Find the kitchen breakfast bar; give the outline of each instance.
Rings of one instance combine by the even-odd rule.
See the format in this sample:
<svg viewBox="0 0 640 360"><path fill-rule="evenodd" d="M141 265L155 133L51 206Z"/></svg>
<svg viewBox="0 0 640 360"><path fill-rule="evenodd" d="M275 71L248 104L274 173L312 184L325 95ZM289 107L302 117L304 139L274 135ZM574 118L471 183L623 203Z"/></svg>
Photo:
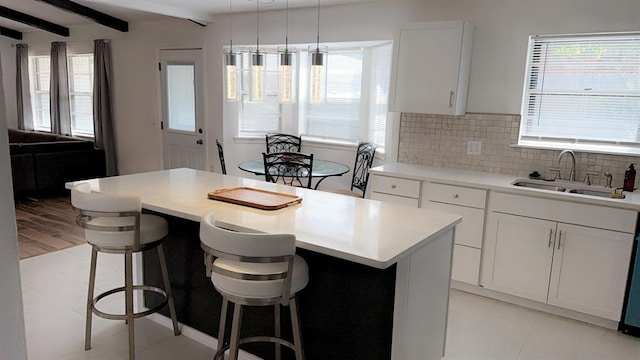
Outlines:
<svg viewBox="0 0 640 360"><path fill-rule="evenodd" d="M221 299L206 274L198 233L200 216L213 210L217 223L232 230L272 233L290 233L296 236L297 251L309 264L309 285L298 294L305 359L379 359L412 360L439 359L444 356L454 229L461 220L460 216L283 185L189 169L175 169L89 180L93 191L110 194L134 194L141 197L144 212L161 215L169 221L169 235L164 244L179 323L217 339ZM208 199L207 192L237 187L248 187L298 196L303 202L278 210L265 210ZM251 335L255 332L273 332L272 308L246 309L242 333ZM139 277L152 285L160 285L162 281L157 257L144 253L137 266ZM261 358L272 359L273 345L252 344L243 348ZM145 295L145 305L150 306L158 299ZM287 335L289 320L283 317L283 334ZM283 358L289 357L289 351L283 351Z"/></svg>

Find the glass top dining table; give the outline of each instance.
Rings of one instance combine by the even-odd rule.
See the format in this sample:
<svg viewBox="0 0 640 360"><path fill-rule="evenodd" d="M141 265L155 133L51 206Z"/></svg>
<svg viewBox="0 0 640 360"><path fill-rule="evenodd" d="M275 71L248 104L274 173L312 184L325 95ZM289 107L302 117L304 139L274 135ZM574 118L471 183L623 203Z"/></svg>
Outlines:
<svg viewBox="0 0 640 360"><path fill-rule="evenodd" d="M332 161L319 159L313 159L312 180L317 178L318 180L313 189L317 189L319 184L328 177L336 176L340 176L350 171L350 167L341 163ZM238 166L239 169L258 175L264 175L265 172L263 159L252 159L243 161Z"/></svg>

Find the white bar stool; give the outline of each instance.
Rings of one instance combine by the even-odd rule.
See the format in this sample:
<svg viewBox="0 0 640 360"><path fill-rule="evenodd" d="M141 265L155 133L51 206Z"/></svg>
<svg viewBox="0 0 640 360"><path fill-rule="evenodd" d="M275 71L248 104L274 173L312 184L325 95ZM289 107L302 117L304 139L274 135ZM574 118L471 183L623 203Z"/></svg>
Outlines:
<svg viewBox="0 0 640 360"><path fill-rule="evenodd" d="M205 263L210 274L213 285L223 298L220 317L217 351L213 360L224 358L225 351L229 349L228 360L237 360L240 345L252 342L275 342L276 359L280 359L280 344L295 351L296 360L304 359L296 294L308 284L308 267L305 260L295 254L295 236L288 234L273 234L234 232L215 225L213 213L207 213L201 218L200 231L201 246L205 252ZM243 306L270 306L274 305L275 317L275 336L256 336L240 339L240 333ZM293 335L293 343L280 337L280 305L290 306ZM225 341L225 333L228 302L232 302L234 306L233 318L229 345Z"/></svg>
<svg viewBox="0 0 640 360"><path fill-rule="evenodd" d="M86 241L92 246L92 250L86 314L85 350L91 349L91 335L92 313L103 318L115 320L125 320L128 326L129 359L135 360L134 319L154 313L168 304L175 336L180 334L161 240L168 234L168 222L160 216L141 214L141 199L137 196L118 196L94 193L88 183L80 183L73 187L71 194L71 203L78 210L77 224L83 228ZM98 295L94 298L97 258L98 252L124 254L125 266L125 286L112 289ZM147 285L133 285L132 253L157 248L165 289ZM160 294L164 300L157 306L144 311L134 312L133 301L133 290L150 291ZM106 313L96 308L98 301L110 295L125 291L125 314L116 314Z"/></svg>

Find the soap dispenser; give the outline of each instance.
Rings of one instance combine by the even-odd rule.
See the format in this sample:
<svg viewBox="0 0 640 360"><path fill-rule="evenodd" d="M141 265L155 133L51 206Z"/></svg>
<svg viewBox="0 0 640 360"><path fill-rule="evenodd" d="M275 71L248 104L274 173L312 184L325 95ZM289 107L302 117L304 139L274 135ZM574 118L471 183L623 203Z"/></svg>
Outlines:
<svg viewBox="0 0 640 360"><path fill-rule="evenodd" d="M623 190L626 191L630 192L634 191L636 171L634 167L634 166L633 162L625 172L623 187Z"/></svg>

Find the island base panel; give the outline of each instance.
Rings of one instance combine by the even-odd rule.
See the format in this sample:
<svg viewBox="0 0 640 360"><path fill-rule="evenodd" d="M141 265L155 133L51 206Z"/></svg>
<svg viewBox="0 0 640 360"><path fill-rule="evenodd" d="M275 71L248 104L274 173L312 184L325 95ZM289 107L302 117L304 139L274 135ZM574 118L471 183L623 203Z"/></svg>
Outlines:
<svg viewBox="0 0 640 360"><path fill-rule="evenodd" d="M298 248L297 253L305 259L309 266L310 281L307 287L298 293L300 315L305 358L309 360L350 359L391 360L396 272L396 265L382 270ZM217 338L221 302L221 298L206 275L202 252L199 239L199 223L162 214L158 214L168 219L170 232L164 243L171 284L174 295L178 321L197 330ZM243 337L255 334L273 334L273 307L245 307L241 333ZM144 282L162 287L162 277L156 254L147 251L143 255ZM247 344L242 348L265 359L274 359L273 344ZM282 307L282 334L291 340L289 308ZM152 307L158 299L151 294L145 294L145 306ZM283 347L283 359L293 359L292 352ZM168 309L162 309L161 313L168 317ZM231 317L229 313L226 324L231 325Z"/></svg>

